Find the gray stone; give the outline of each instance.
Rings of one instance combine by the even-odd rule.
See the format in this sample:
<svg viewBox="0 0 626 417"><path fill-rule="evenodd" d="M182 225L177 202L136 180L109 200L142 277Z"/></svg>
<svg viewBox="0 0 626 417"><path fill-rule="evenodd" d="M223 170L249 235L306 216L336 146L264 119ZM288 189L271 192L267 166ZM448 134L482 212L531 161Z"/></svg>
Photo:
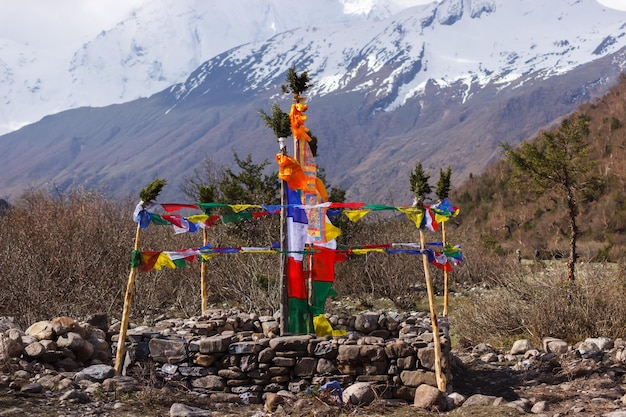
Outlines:
<svg viewBox="0 0 626 417"><path fill-rule="evenodd" d="M214 353L227 352L228 348L232 341L232 337L227 335L216 335L218 336L204 337L200 338L199 345L199 349L200 353L205 354L210 354Z"/></svg>
<svg viewBox="0 0 626 417"><path fill-rule="evenodd" d="M170 407L169 414L170 417L211 417L211 411L205 410L195 407L190 406L180 403L175 403Z"/></svg>
<svg viewBox="0 0 626 417"><path fill-rule="evenodd" d="M546 337L542 339L542 344L544 352L548 353L563 354L567 353L569 346L566 342L560 339L551 337Z"/></svg>
<svg viewBox="0 0 626 417"><path fill-rule="evenodd" d="M241 342L231 343L228 349L229 353L237 355L252 354L258 353L261 349L257 343L253 341L247 342Z"/></svg>
<svg viewBox="0 0 626 417"><path fill-rule="evenodd" d="M276 335L280 334L280 326L278 322L276 321L266 321L261 323L263 333L265 336Z"/></svg>
<svg viewBox="0 0 626 417"><path fill-rule="evenodd" d="M208 375L206 376L192 379L191 384L194 388L200 388L212 391L219 391L225 388L226 385L224 381L221 377L214 375Z"/></svg>
<svg viewBox="0 0 626 417"><path fill-rule="evenodd" d="M433 372L421 370L417 370L415 371L402 371L400 374L400 378L403 384L407 386L416 388L424 384L432 386L437 387L436 374Z"/></svg>
<svg viewBox="0 0 626 417"><path fill-rule="evenodd" d="M60 348L67 348L74 351L82 346L86 342L83 338L79 333L73 332L66 332L57 338L57 346Z"/></svg>
<svg viewBox="0 0 626 417"><path fill-rule="evenodd" d="M274 357L274 350L268 347L260 351L257 358L259 363L270 363Z"/></svg>
<svg viewBox="0 0 626 417"><path fill-rule="evenodd" d="M376 393L371 383L363 382L358 382L351 385L344 390L342 394L342 399L344 403L348 403L361 406L368 405L373 402L376 398Z"/></svg>
<svg viewBox="0 0 626 417"><path fill-rule="evenodd" d="M328 374L333 374L338 372L337 367L334 361L328 359L322 358L320 358L317 363L316 373L323 375Z"/></svg>
<svg viewBox="0 0 626 417"><path fill-rule="evenodd" d="M36 359L42 357L45 352L46 354L46 349L42 344L38 342L35 342L28 345L24 348L24 353L31 358Z"/></svg>
<svg viewBox="0 0 626 417"><path fill-rule="evenodd" d="M548 405L547 401L539 401L533 405L530 411L534 414L539 414L548 411Z"/></svg>
<svg viewBox="0 0 626 417"><path fill-rule="evenodd" d="M87 403L91 402L90 396L79 390L73 389L66 392L59 397L59 401L65 401L81 403Z"/></svg>
<svg viewBox="0 0 626 417"><path fill-rule="evenodd" d="M9 358L14 357L19 357L21 354L23 349L22 344L12 339L6 337L2 334L0 334L0 359L5 359L6 354Z"/></svg>
<svg viewBox="0 0 626 417"><path fill-rule="evenodd" d="M302 376L306 377L307 376L311 376L315 373L317 366L317 359L308 357L298 359L296 363L294 370L294 375L299 377Z"/></svg>
<svg viewBox="0 0 626 417"><path fill-rule="evenodd" d="M388 358L392 358L407 357L415 354L415 349L409 344L402 340L396 340L388 342L385 346L385 353Z"/></svg>
<svg viewBox="0 0 626 417"><path fill-rule="evenodd" d="M150 355L154 361L164 363L178 363L187 359L187 354L185 341L180 339L160 339L154 338L150 340L149 345Z"/></svg>
<svg viewBox="0 0 626 417"><path fill-rule="evenodd" d="M594 338L587 338L584 342L584 343L593 344L597 346L599 350L603 351L611 349L615 346L613 340L607 337L596 337Z"/></svg>
<svg viewBox="0 0 626 417"><path fill-rule="evenodd" d="M20 392L25 393L39 393L43 391L43 387L41 384L37 383L29 383L24 385L20 387Z"/></svg>
<svg viewBox="0 0 626 417"><path fill-rule="evenodd" d="M103 364L98 364L87 367L83 369L79 372L75 374L74 379L76 382L84 380L101 382L108 378L114 377L115 370L112 366Z"/></svg>
<svg viewBox="0 0 626 417"><path fill-rule="evenodd" d="M367 334L379 328L379 320L380 316L378 313L366 312L367 313L360 314L356 316L354 326L355 330Z"/></svg>
<svg viewBox="0 0 626 417"><path fill-rule="evenodd" d="M435 387L424 384L416 388L413 405L418 408L429 410L435 410L441 412L446 411L447 399L446 394Z"/></svg>
<svg viewBox="0 0 626 417"><path fill-rule="evenodd" d="M497 397L488 395L480 394L474 394L465 400L465 401L461 407L480 406L488 406L493 405Z"/></svg>
<svg viewBox="0 0 626 417"><path fill-rule="evenodd" d="M270 340L270 347L276 351L307 351L307 347L313 336L307 335L302 335L298 336L287 336L277 337Z"/></svg>
<svg viewBox="0 0 626 417"><path fill-rule="evenodd" d="M525 353L530 350L535 348L534 347L530 341L526 339L515 340L509 354L516 355L521 355L525 354Z"/></svg>
<svg viewBox="0 0 626 417"><path fill-rule="evenodd" d="M448 395L447 405L447 409L450 410L454 408L458 407L462 405L466 399L467 398L463 395L459 393L454 392Z"/></svg>

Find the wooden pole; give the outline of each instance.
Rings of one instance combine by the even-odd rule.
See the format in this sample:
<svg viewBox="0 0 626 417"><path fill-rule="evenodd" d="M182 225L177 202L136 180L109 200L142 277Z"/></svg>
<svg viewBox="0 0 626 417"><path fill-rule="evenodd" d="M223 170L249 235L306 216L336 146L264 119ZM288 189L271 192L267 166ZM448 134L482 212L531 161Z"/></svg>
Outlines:
<svg viewBox="0 0 626 417"><path fill-rule="evenodd" d="M114 368L117 375L121 374L125 351L126 335L128 327L131 307L134 293L134 287L136 276L138 272L138 267L135 266L131 268L128 279L123 310L117 349L115 364ZM141 228L139 224L137 226L135 241L134 250L139 250L140 246Z"/></svg>
<svg viewBox="0 0 626 417"><path fill-rule="evenodd" d="M201 261L201 309L202 315L206 315L208 301L206 271L207 271L207 262L204 262L204 258L202 263ZM208 242L208 232L206 228L203 228L203 246L206 246Z"/></svg>
<svg viewBox="0 0 626 417"><path fill-rule="evenodd" d="M281 250L280 273L280 325L279 330L281 336L286 335L289 329L288 306L287 277L287 256L286 252L288 248L287 235L287 210L286 206L287 200L286 191L286 184L284 180L281 180L280 192L281 206L281 224L280 228ZM280 150L283 155L287 155L286 138L279 138Z"/></svg>
<svg viewBox="0 0 626 417"><path fill-rule="evenodd" d="M444 269L444 297L443 316L446 317L448 316L449 294L449 286L448 271ZM446 242L446 236L445 221L441 222L442 232L442 238L443 248L445 248Z"/></svg>
<svg viewBox="0 0 626 417"><path fill-rule="evenodd" d="M433 336L435 359L435 372L438 389L443 392L447 392L447 383L446 378L442 370L442 357L439 333L439 329L435 307L435 301L432 282L429 267L428 256L425 252L423 255L423 263L426 282L431 316L431 323ZM420 241L422 250L426 249L426 243L423 231L420 229Z"/></svg>

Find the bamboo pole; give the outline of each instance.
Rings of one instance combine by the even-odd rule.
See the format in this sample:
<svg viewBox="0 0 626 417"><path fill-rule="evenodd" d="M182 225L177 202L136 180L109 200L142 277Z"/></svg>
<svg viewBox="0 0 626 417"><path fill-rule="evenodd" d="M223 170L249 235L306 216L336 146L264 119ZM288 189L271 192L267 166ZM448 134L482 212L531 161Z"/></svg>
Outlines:
<svg viewBox="0 0 626 417"><path fill-rule="evenodd" d="M287 235L287 210L286 206L287 201L286 192L286 184L284 180L281 180L280 184L281 212L280 210L281 220L280 232L281 244L280 279L280 325L279 330L281 336L286 335L288 332L289 327L288 318L288 305L287 276L287 257L286 252L288 248ZM286 138L278 138L280 150L283 155L287 154Z"/></svg>
<svg viewBox="0 0 626 417"><path fill-rule="evenodd" d="M422 256L426 283L427 287L431 318L431 323L433 336L435 359L435 372L438 389L443 392L447 392L447 383L446 378L442 370L442 357L437 316L435 308L435 301L433 287L429 267L428 256L425 252ZM420 229L420 241L422 250L426 249L426 243L423 231Z"/></svg>
<svg viewBox="0 0 626 417"><path fill-rule="evenodd" d="M207 280L206 276L207 270L207 262L201 262L201 309L202 315L206 314L208 302L207 285ZM208 232L205 227L203 230L203 246L206 246L208 242Z"/></svg>
<svg viewBox="0 0 626 417"><path fill-rule="evenodd" d="M116 357L114 369L116 374L120 376L123 363L125 351L126 335L128 327L131 307L134 293L134 287L135 281L138 271L138 267L135 266L131 268L128 279L120 329L118 337L118 341ZM134 250L140 250L141 227L138 223L136 231Z"/></svg>
<svg viewBox="0 0 626 417"><path fill-rule="evenodd" d="M449 284L448 271L444 269L444 297L443 316L446 317L448 316L449 296ZM445 221L441 222L442 232L442 238L443 248L445 248L446 242L446 236Z"/></svg>

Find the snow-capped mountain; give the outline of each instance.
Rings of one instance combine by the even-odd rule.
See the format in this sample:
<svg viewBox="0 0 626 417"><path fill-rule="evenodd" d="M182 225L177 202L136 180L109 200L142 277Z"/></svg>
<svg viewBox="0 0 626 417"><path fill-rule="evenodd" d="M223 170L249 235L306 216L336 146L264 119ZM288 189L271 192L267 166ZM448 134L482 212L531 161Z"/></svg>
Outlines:
<svg viewBox="0 0 626 417"><path fill-rule="evenodd" d="M35 122L45 115L82 106L102 106L148 96L183 80L203 62L231 48L250 42L264 40L290 29L334 23L384 19L414 4L416 0L321 0L313 2L296 2L285 0L242 0L234 2L215 0L156 0L146 2L113 28L104 28L96 38L72 50L63 46L58 49L36 50L31 46L0 39L0 134L17 129L25 124Z"/></svg>
<svg viewBox="0 0 626 417"><path fill-rule="evenodd" d="M519 143L585 101L604 93L626 66L626 13L603 7L594 0L553 0L548 8L544 0L444 0L438 3L409 7L396 1L397 10L374 15L376 8L325 24L296 26L260 41L247 43L226 51L201 64L186 80L145 99L99 109L79 109L55 115L0 138L0 196L14 194L26 186L53 183L59 189L80 185L108 187L116 193L133 193L156 176L181 180L207 155L222 164L232 160L232 152L253 153L256 159L272 158L277 146L256 112L276 101L287 110L290 98L279 93L289 67L308 72L315 85L309 96L308 126L320 140L319 160L332 183L347 189L349 198L406 199L408 173L419 159L432 172L451 164L455 183L480 172L499 155L497 145L501 141ZM46 149L45 153L33 155L31 149ZM345 2L342 10L361 4Z"/></svg>

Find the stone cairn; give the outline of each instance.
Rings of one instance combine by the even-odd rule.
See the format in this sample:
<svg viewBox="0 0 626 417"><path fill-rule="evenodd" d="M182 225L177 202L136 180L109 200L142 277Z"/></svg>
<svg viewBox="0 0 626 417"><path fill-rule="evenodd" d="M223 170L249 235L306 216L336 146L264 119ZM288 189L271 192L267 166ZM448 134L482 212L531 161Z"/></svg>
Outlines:
<svg viewBox="0 0 626 417"><path fill-rule="evenodd" d="M185 319L160 319L150 326L131 325L127 333L127 348L122 374L131 376L133 367L150 362L163 379L184 384L199 395L210 397L213 401L246 404L261 404L271 393L286 392L295 394L328 386L338 388L345 403L366 404L377 398L400 403L413 402L419 385L437 386L434 370L434 348L429 315L425 313L366 312L355 315L333 315L328 318L334 328L348 330L345 337L316 337L312 335L279 336L279 323L275 317L244 313L236 310L214 309L202 316ZM65 316L38 322L23 331L15 327L2 329L0 341L7 356L21 362L24 367L38 367L51 374L74 372L73 382L80 379L106 384L106 389L128 388L128 376L113 377L112 359L118 343L119 322L108 327L106 317L97 316L83 323ZM452 379L450 369L450 344L447 321L442 318L440 339L444 356L443 365L448 381ZM20 384L14 381L14 388L21 388L32 382L32 378ZM132 389L139 389L137 384L130 384Z"/></svg>

